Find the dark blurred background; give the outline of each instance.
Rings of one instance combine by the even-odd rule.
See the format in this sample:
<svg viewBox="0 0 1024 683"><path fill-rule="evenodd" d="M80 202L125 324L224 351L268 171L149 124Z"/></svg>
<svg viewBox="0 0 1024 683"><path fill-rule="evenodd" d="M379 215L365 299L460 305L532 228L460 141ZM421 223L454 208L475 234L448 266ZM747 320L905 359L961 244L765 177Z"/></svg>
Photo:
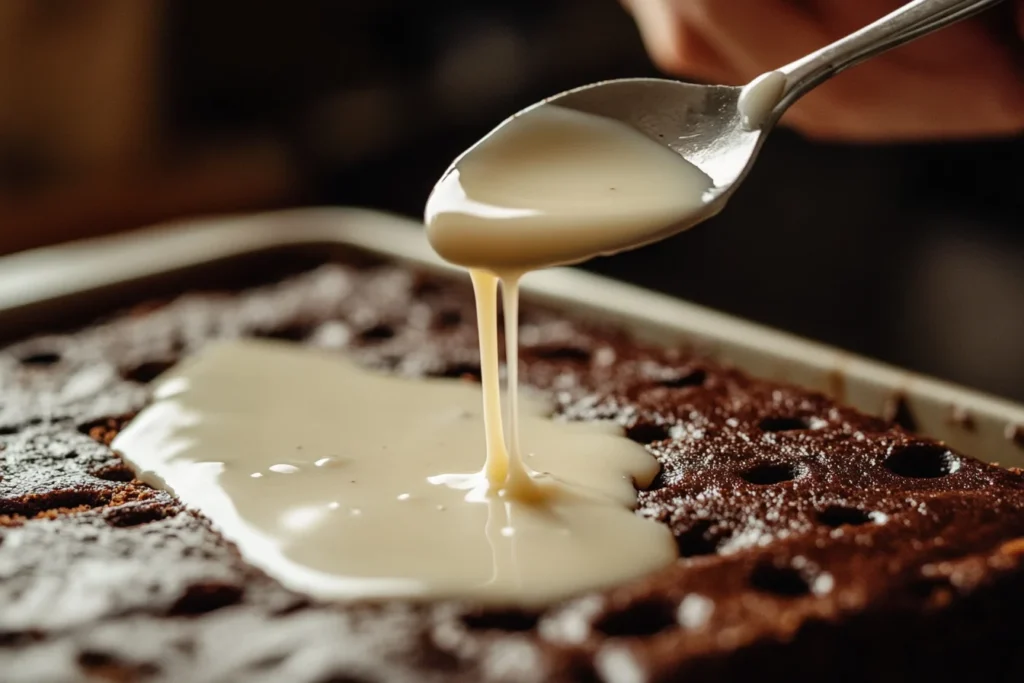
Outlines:
<svg viewBox="0 0 1024 683"><path fill-rule="evenodd" d="M0 254L184 215L314 204L358 204L418 216L432 184L454 156L511 112L559 90L603 78L655 75L631 20L614 0L294 1L216 0L1 0L0 5ZM907 367L1024 401L1024 140L900 147L822 145L780 130L770 141L757 167L723 215L691 232L649 248L588 264L591 269Z"/></svg>

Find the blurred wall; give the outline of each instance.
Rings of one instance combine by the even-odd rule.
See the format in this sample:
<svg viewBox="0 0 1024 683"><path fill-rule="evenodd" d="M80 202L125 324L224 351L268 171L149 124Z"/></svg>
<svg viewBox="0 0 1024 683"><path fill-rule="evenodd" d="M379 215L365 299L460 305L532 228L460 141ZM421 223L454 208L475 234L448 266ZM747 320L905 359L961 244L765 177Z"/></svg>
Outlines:
<svg viewBox="0 0 1024 683"><path fill-rule="evenodd" d="M614 0L450 0L446 2L313 0L284 3L265 0L3 0L0 4L0 228L0 252L138 225L174 216L317 203L361 204L417 215L434 180L452 158L510 112L562 89L604 78L654 74L631 21ZM593 262L589 268L886 360L1024 401L1024 140L898 147L821 145L782 131L774 135L752 175L726 211L704 226L652 248Z"/></svg>

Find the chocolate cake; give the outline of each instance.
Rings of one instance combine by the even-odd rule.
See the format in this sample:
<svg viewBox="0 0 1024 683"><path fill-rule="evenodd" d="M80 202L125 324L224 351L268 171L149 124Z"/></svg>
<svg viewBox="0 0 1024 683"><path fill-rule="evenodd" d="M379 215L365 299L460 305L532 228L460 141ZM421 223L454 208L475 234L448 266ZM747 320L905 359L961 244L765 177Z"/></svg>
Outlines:
<svg viewBox="0 0 1024 683"><path fill-rule="evenodd" d="M678 543L680 561L645 579L572 599L539 612L483 609L464 603L315 604L250 567L201 517L183 508L170 494L141 485L108 446L115 434L147 401L147 382L212 339L262 335L340 350L369 365L397 373L474 379L479 370L472 297L468 286L385 265L369 267L331 264L273 284L237 292L199 292L143 305L70 333L41 336L12 344L0 357L0 681L268 681L374 683L385 681L714 681L787 680L871 681L1022 680L1024 658L1024 476L957 454L939 444L796 387L759 381L681 349L661 349L527 305L522 317L524 380L555 395L564 420L617 419L660 460L663 471L641 498L638 512L669 525Z"/></svg>

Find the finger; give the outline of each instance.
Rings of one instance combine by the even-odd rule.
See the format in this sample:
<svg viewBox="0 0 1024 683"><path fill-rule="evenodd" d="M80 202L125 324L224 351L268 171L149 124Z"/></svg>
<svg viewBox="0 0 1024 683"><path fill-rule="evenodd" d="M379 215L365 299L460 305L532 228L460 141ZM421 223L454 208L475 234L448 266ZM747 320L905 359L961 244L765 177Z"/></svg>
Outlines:
<svg viewBox="0 0 1024 683"><path fill-rule="evenodd" d="M708 41L715 46L721 56L738 74L741 82L746 82L764 72L784 65L828 43L828 36L822 26L811 17L805 8L784 0L674 0L674 4L684 21L706 36Z"/></svg>
<svg viewBox="0 0 1024 683"><path fill-rule="evenodd" d="M621 0L622 4L630 11L638 25L645 47L653 62L663 71L677 75L683 75L715 82L724 82L734 76L729 66L712 46L692 27L681 21L670 0Z"/></svg>
<svg viewBox="0 0 1024 683"><path fill-rule="evenodd" d="M858 0L858 2L837 2L833 0L801 0L802 5L809 16L824 27L830 36L829 40L835 40L858 30L905 5L907 0Z"/></svg>

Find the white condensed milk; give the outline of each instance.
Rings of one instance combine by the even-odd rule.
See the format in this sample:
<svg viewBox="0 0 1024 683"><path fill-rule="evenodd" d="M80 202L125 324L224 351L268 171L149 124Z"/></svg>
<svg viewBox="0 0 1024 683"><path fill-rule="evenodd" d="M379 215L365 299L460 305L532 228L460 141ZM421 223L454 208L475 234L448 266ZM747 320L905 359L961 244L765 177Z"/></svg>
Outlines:
<svg viewBox="0 0 1024 683"><path fill-rule="evenodd" d="M204 512L249 561L292 588L322 598L455 597L500 604L540 604L642 576L673 562L678 551L667 527L635 515L636 489L652 482L658 468L654 459L613 425L557 422L547 418L548 406L534 397L518 397L517 320L519 278L532 269L576 262L655 241L670 227L702 220L711 179L682 158L623 124L546 104L505 122L460 158L435 188L427 207L427 237L442 257L470 269L477 300L483 389L453 380L412 380L373 373L336 356L275 342L229 342L209 348L158 380L153 401L112 444L147 482L173 490L186 504ZM509 418L503 425L499 378L497 292L500 281L504 298Z"/></svg>
<svg viewBox="0 0 1024 683"><path fill-rule="evenodd" d="M702 171L666 147L618 121L553 105L542 105L507 120L456 161L435 188L426 206L427 233L432 246L443 258L458 265L506 273L574 263L647 244L665 236L667 228L706 218L706 194L714 184Z"/></svg>
<svg viewBox="0 0 1024 683"><path fill-rule="evenodd" d="M674 152L621 122L553 105L541 105L508 119L454 162L436 186L426 205L427 238L445 260L469 268L476 294L488 443L487 474L493 486L520 498L538 494L517 445L517 319L519 279L529 271L550 266L570 264L650 243L665 235L667 228L696 223L707 216L707 194L714 184L708 176ZM503 289L510 426L504 439L500 439L501 409L498 382L498 348L496 294L499 279Z"/></svg>
<svg viewBox="0 0 1024 683"><path fill-rule="evenodd" d="M343 357L282 342L237 341L215 344L158 379L152 402L112 443L145 482L174 491L186 505L203 512L247 560L291 588L320 598L457 597L498 604L542 604L579 591L624 581L672 562L676 552L666 527L635 515L635 482L644 487L657 474L657 464L643 448L625 438L614 424L558 423L545 417L549 407L533 397L522 403L522 440L528 468L549 473L534 483L543 493L542 502L506 494L493 488L481 471L486 450L479 386L455 380L417 380L383 375L358 367Z"/></svg>
<svg viewBox="0 0 1024 683"><path fill-rule="evenodd" d="M787 81L784 73L777 71L773 71L762 74L743 87L740 93L737 105L745 127L750 130L756 130L762 127L774 108L777 106L785 92Z"/></svg>

